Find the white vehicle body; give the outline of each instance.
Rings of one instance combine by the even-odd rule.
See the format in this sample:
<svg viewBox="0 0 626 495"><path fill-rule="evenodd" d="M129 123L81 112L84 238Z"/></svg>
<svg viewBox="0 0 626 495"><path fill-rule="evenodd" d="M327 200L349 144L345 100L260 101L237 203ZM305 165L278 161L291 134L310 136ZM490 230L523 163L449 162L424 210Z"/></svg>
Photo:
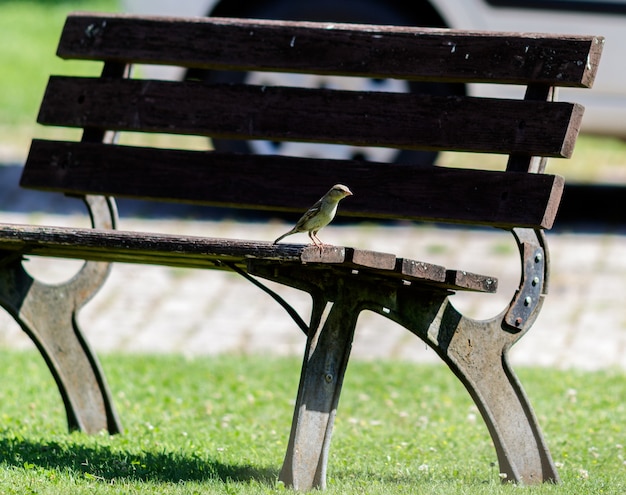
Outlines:
<svg viewBox="0 0 626 495"><path fill-rule="evenodd" d="M626 60L621 47L626 46L626 1L580 0L531 0L527 1L485 0L414 0L408 4L414 12L406 14L413 17L426 4L437 13L443 26L457 29L599 35L607 38L597 78L593 90L562 89L557 98L564 101L570 100L582 103L586 108L582 131L598 134L626 137ZM241 1L229 0L125 0L125 7L128 12L162 15L191 16L213 15L218 8L217 15L247 16ZM470 95L483 95L504 96L502 86L472 85L467 89ZM391 4L382 0L363 0L363 3ZM263 8L264 0L256 0L253 4L255 9ZM519 88L510 88L512 94L519 95ZM407 24L421 25L408 19ZM351 4L358 6L359 2L353 0ZM304 4L312 0L299 0Z"/></svg>

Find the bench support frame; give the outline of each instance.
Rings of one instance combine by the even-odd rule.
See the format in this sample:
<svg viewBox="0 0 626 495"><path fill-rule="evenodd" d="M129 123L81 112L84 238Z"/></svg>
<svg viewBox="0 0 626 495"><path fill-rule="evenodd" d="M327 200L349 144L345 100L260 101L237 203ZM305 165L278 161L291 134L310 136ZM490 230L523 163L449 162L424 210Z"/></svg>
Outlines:
<svg viewBox="0 0 626 495"><path fill-rule="evenodd" d="M306 348L290 438L280 478L287 485L299 490L325 488L327 463L333 426L358 317L362 311L369 310L391 319L406 328L432 347L465 386L479 409L493 440L504 480L531 484L547 481L558 482L558 475L532 408L508 360L508 351L532 325L540 310L548 286L547 251L543 230L513 229L522 259L522 274L519 288L508 307L493 319L478 321L465 317L455 309L449 299L450 291L414 287L400 280L392 281L332 267L305 270L299 265L249 261L249 273L309 292L313 302ZM100 289L109 274L110 264L98 262L86 262L78 274L65 284L49 286L35 280L23 269L21 258L7 258L0 270L0 302L34 341L54 376L65 404L69 429L93 433L104 430L112 434L123 431L107 383L97 358L80 331L77 321L78 310ZM115 203L111 198L87 196L85 200L95 228L113 229L117 222Z"/></svg>
<svg viewBox="0 0 626 495"><path fill-rule="evenodd" d="M505 480L531 484L559 479L528 399L508 361L508 350L529 330L538 315L548 288L548 254L542 229L553 225L563 188L563 178L544 174L545 157L571 157L584 110L579 104L554 102L553 87L592 87L604 41L603 37L459 32L388 26L382 27L232 19L164 19L104 14L71 14L64 27L57 54L63 58L104 62L101 78L51 77L38 115L39 124L83 129L82 143L34 140L20 184L26 187L86 196L94 228L115 229L117 218L112 196L299 212L305 197L313 201L331 178L368 194L357 194L342 212L367 217L485 225L511 230L521 252L522 278L510 304L496 317L480 321L465 317L450 303L451 290L495 291L495 279L379 253L329 246L324 253L302 247L239 240L122 233L42 227L3 226L0 259L0 301L37 345L53 374L64 401L71 430L120 432L121 428L101 367L78 327L78 311L101 287L109 272L109 260L202 268L229 268L250 279L248 273L309 292L313 301L309 325L275 296L308 335L291 434L280 479L295 489L324 488L333 425L359 313L367 309L397 322L432 347L469 391L489 429ZM226 139L259 139L378 146L409 150L452 151L509 154L506 172L444 168L424 170L357 160L325 160L113 145L115 131L177 134ZM515 84L528 87L523 101L465 96L358 92L326 89L221 84L219 78L212 81L158 81L129 78L130 67L136 63L173 65L212 71L269 71L401 79L430 82ZM59 286L40 283L27 273L21 259L28 254L89 260L75 277Z"/></svg>
<svg viewBox="0 0 626 495"><path fill-rule="evenodd" d="M395 284L354 273L336 273L332 269L303 271L286 265L280 266L264 263L251 263L250 273L309 292L313 300L311 321L290 438L280 478L287 485L299 490L325 488L327 463L333 426L358 316L362 310L369 310L386 317L403 326L432 347L465 386L479 409L493 439L503 480L532 484L548 481L559 482L558 474L529 401L508 360L508 351L532 325L542 304L547 284L546 260L547 252L543 232L517 228L513 232L524 261L519 290L507 308L494 318L480 321L465 317L454 308L449 299L450 292L414 288L399 281ZM519 315L513 325L506 323L511 314ZM522 313L516 309L521 303L526 308ZM529 296L528 284L533 295L539 292L539 297Z"/></svg>
<svg viewBox="0 0 626 495"><path fill-rule="evenodd" d="M6 309L33 341L43 356L58 386L65 405L69 429L93 433L105 430L112 434L122 432L122 426L114 407L108 385L98 360L78 326L78 312L83 305L94 296L104 283L110 271L110 264L101 262L86 262L78 273L71 279L63 284L47 285L36 280L23 268L21 256L8 256L0 265L0 305ZM117 222L116 205L111 199L99 196L86 196L85 202L89 210L94 228L113 229Z"/></svg>

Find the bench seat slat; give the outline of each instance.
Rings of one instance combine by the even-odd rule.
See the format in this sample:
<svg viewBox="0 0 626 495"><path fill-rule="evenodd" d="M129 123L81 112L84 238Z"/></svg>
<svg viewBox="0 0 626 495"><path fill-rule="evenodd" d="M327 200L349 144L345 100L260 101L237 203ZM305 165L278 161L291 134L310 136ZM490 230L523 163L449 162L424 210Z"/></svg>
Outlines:
<svg viewBox="0 0 626 495"><path fill-rule="evenodd" d="M359 272L372 275L383 275L413 283L424 283L444 289L495 292L497 286L494 277L475 275L473 280L459 280L458 284L452 283L449 276L442 280L437 276L431 277L437 270L425 270L416 275L396 271L398 265L394 261L387 269L369 261L377 257L388 259L388 254L335 246L325 246L321 252L316 246L288 244L275 245L270 242L226 239L111 230L7 224L0 224L0 251L14 251L21 256L33 255L112 262L151 264L191 268L226 268L223 263L233 263L244 267L251 259L263 262L295 263L317 269L332 266L351 270L356 267ZM365 259L369 260L363 265L357 261Z"/></svg>
<svg viewBox="0 0 626 495"><path fill-rule="evenodd" d="M523 84L534 83L562 86L591 86L602 48L603 38L591 36L563 36L556 38L538 34L520 33L514 36L509 33L462 32L412 27L343 25L335 23L303 23L297 27L293 22L210 18L203 19L141 18L125 15L97 14L73 14L68 17L58 51L60 57L66 58L176 65L201 68L252 70L281 70L333 74L345 74L426 80Z"/></svg>
<svg viewBox="0 0 626 495"><path fill-rule="evenodd" d="M355 195L341 205L340 214L388 219L404 218L418 220L470 223L508 228L519 226L535 228L551 228L563 189L563 179L556 175L457 169L438 167L426 170L408 166L352 161L157 149L114 145L33 140L21 181L23 187L77 194L95 194L232 207L260 208L272 210L302 212L319 198L320 193L335 183L348 183Z"/></svg>
<svg viewBox="0 0 626 495"><path fill-rule="evenodd" d="M275 141L312 141L411 149L448 150L501 153L522 153L536 156L567 157L571 156L582 118L583 107L573 103L460 97L439 97L428 95L389 93L373 93L239 85L209 85L193 81L179 82L51 77L37 121L47 125L202 135L223 138L264 139Z"/></svg>

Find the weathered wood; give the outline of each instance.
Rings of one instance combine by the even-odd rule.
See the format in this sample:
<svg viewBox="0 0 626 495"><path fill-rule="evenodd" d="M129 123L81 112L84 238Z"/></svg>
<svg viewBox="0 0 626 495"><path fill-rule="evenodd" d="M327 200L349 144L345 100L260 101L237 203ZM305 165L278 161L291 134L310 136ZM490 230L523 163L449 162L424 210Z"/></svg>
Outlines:
<svg viewBox="0 0 626 495"><path fill-rule="evenodd" d="M399 258L397 261L396 271L414 277L432 281L445 282L446 278L446 271L445 267L428 263L420 262L404 258Z"/></svg>
<svg viewBox="0 0 626 495"><path fill-rule="evenodd" d="M396 266L396 255L389 253L384 253L367 250L351 249L346 252L347 256L347 261L352 263L358 267L374 268L386 271L395 270Z"/></svg>
<svg viewBox="0 0 626 495"><path fill-rule="evenodd" d="M15 251L21 255L35 255L100 261L138 263L193 268L228 268L225 263L234 263L244 267L252 260L261 260L265 263L272 262L318 265L322 267L335 266L349 272L355 269L360 274L383 275L412 282L421 282L425 280L423 272L414 277L411 273L401 271L405 264L428 264L407 260L397 264L395 256L391 254L327 245L320 249L316 246L297 244L274 244L270 242L214 238L87 228L49 227L11 224L0 224L0 251ZM458 286L451 284L449 280L428 280L432 284L451 289L495 292L496 286L488 283L494 277L475 275L476 281L469 283L460 279Z"/></svg>
<svg viewBox="0 0 626 495"><path fill-rule="evenodd" d="M129 231L52 227L6 224L0 224L0 250L14 250L24 254L34 254L48 256L73 257L98 261L121 261L141 263L162 262L170 261L165 264L176 266L214 267L216 262L222 261L235 262L244 262L248 259L258 259L281 261L301 261L302 252L309 246L288 244L274 245L270 242L239 240L134 232ZM323 255L315 260L320 263L338 263L345 259L344 248L329 247L323 250Z"/></svg>
<svg viewBox="0 0 626 495"><path fill-rule="evenodd" d="M598 36L560 36L526 33L493 33L392 26L365 26L331 23L297 23L286 21L272 21L229 19L138 18L133 16L104 14L73 14L68 17L58 51L59 57L68 58L161 64L214 69L272 70L401 78L418 80L526 84L533 82L561 86L592 86L604 39Z"/></svg>
<svg viewBox="0 0 626 495"><path fill-rule="evenodd" d="M180 134L203 135L220 138L261 139L277 141L305 141L412 149L505 153L525 153L539 156L570 157L581 122L584 108L573 103L479 98L455 96L444 97L407 93L381 93L240 85L210 85L194 81L181 82L96 78L52 77L49 81L37 122L47 125Z"/></svg>
<svg viewBox="0 0 626 495"><path fill-rule="evenodd" d="M86 193L193 203L302 212L312 204L334 183L347 183L356 194L343 204L339 214L380 218L457 222L490 225L506 228L518 226L550 228L556 215L563 188L563 180L560 176L437 167L425 170L407 166L354 161L317 160L301 158L139 148L88 143L57 142L34 140L20 184L25 187L72 193ZM307 181L302 181L302 170L306 170Z"/></svg>
<svg viewBox="0 0 626 495"><path fill-rule="evenodd" d="M497 282L496 278L490 279L480 275L465 271L455 270L447 270L446 275L446 282L452 287L458 286L458 285L482 292L495 292L497 286Z"/></svg>

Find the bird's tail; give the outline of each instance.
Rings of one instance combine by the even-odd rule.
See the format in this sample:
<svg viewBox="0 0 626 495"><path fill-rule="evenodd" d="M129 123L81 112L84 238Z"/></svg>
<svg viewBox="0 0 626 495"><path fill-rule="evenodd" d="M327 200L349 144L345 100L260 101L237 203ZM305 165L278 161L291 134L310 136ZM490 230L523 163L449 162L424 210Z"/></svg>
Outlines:
<svg viewBox="0 0 626 495"><path fill-rule="evenodd" d="M273 244L277 244L279 241L288 236L297 232L293 229L278 237L273 243Z"/></svg>

